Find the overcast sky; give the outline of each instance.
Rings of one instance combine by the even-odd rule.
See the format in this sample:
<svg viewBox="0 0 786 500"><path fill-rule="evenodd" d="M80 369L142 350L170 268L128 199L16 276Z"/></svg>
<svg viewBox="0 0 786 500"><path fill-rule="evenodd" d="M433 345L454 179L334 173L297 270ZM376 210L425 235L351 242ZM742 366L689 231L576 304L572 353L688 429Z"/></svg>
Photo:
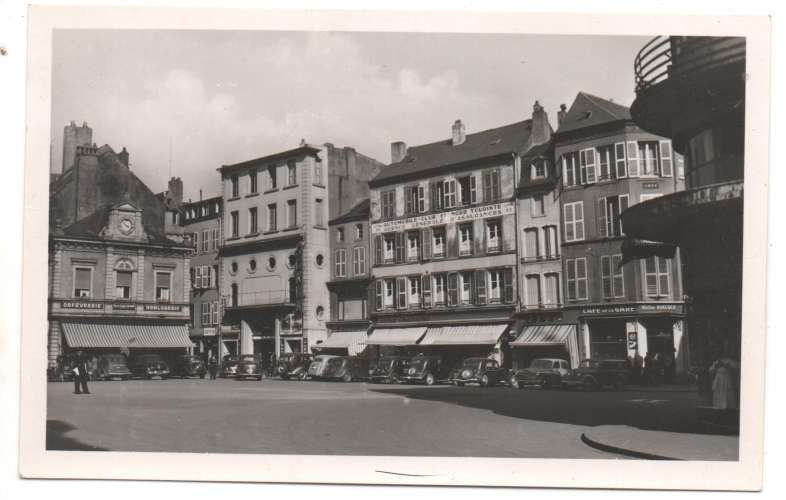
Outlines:
<svg viewBox="0 0 786 500"><path fill-rule="evenodd" d="M303 137L308 143L350 146L387 164L390 160L389 143L400 140L415 145L447 138L454 120L461 118L469 133L529 118L535 99L545 107L554 128L560 103L570 104L579 90L629 105L633 99L633 57L648 39L637 37L512 35L225 31L58 30L54 37L52 135L53 143L52 172L61 170L63 127L72 120L92 126L94 143L129 150L132 170L155 192L166 190L171 152L172 175L183 178L186 198L197 199L202 188L205 197L220 194L217 167L296 147Z"/></svg>

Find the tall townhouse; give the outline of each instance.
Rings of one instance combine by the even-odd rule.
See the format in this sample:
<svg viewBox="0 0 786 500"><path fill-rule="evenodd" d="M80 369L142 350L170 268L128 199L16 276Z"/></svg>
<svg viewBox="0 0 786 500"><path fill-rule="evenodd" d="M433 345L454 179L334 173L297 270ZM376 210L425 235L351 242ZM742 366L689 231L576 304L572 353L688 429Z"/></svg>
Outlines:
<svg viewBox="0 0 786 500"><path fill-rule="evenodd" d="M517 251L517 233L515 201L515 182L521 154L548 140L548 124L540 114L531 119L467 135L460 119L453 124L451 137L446 140L408 148L402 142L392 143L392 163L371 181L371 227L374 283L370 293L374 329L367 342L375 351L372 356L400 352L441 354L450 365L470 356L491 356L504 363L509 321L518 304Z"/></svg>
<svg viewBox="0 0 786 500"><path fill-rule="evenodd" d="M380 171L382 164L347 147L338 149L331 144L314 146L303 143L297 148L219 168L223 189L224 222L223 227L224 245L220 248L221 288L225 304L223 324L239 326L239 353L244 354L276 355L289 352L306 352L327 338L327 322L330 317L330 297L325 283L330 281L331 266L328 221L368 196L367 181Z"/></svg>
<svg viewBox="0 0 786 500"><path fill-rule="evenodd" d="M156 195L130 171L126 148L118 154L108 145L97 147L92 143L92 131L86 124L78 128L73 122L65 128L63 171L50 186L48 340L48 365L54 368L60 355L80 351L92 356L110 353L136 354L142 352L156 352L168 357L185 353L193 346L188 334L188 304L191 246L183 237L177 208L182 191L180 179L170 179L169 190Z"/></svg>
<svg viewBox="0 0 786 500"><path fill-rule="evenodd" d="M237 332L227 331L225 335L220 335L220 317L221 309L219 285L219 249L221 245L221 218L222 196L192 202L183 203L181 210L181 221L187 238L190 238L193 248L190 270L190 308L191 312L189 334L195 346L195 353L209 360L210 356L230 353L237 354ZM219 337L222 337L224 346L219 348Z"/></svg>
<svg viewBox="0 0 786 500"><path fill-rule="evenodd" d="M619 215L630 207L646 200L682 190L684 186L682 160L673 150L670 140L642 130L633 122L628 107L581 92L576 97L569 110L562 115L554 139L554 154L562 170L559 188L562 213L562 244L564 321L578 325L580 357L587 358L627 359L635 362L637 356L659 355L678 371L685 368L687 346L679 253L673 246L664 252L644 258L623 259L624 229Z"/></svg>
<svg viewBox="0 0 786 500"><path fill-rule="evenodd" d="M371 324L368 305L368 289L371 282L371 253L369 233L369 224L370 204L369 199L364 199L349 210L329 222L330 234L330 246L332 262L330 281L326 283L330 293L330 320L327 324L329 336L325 342L317 345L320 352L331 354L352 355L367 355L366 342L369 328Z"/></svg>

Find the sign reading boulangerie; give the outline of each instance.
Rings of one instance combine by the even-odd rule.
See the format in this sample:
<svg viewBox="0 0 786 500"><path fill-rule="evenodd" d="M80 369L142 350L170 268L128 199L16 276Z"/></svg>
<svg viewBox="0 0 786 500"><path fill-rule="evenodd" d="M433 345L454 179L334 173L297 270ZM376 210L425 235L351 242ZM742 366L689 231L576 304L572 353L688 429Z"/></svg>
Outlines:
<svg viewBox="0 0 786 500"><path fill-rule="evenodd" d="M513 202L505 202L450 211L382 222L373 224L371 230L372 234L402 231L439 225L455 223L506 215L514 215L515 207Z"/></svg>

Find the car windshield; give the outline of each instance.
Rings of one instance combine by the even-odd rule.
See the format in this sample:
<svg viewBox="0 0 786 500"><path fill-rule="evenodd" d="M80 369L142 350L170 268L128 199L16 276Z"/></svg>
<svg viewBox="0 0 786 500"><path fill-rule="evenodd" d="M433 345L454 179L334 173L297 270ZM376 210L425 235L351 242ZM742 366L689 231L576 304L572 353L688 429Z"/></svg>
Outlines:
<svg viewBox="0 0 786 500"><path fill-rule="evenodd" d="M377 364L377 368L385 370L389 369L392 365L394 361L394 358L381 358Z"/></svg>
<svg viewBox="0 0 786 500"><path fill-rule="evenodd" d="M330 366L337 367L341 366L346 360L345 358L332 358L327 361Z"/></svg>
<svg viewBox="0 0 786 500"><path fill-rule="evenodd" d="M554 363L550 360L546 359L537 359L531 362L530 368L537 369L544 369L551 368L553 364Z"/></svg>
<svg viewBox="0 0 786 500"><path fill-rule="evenodd" d="M410 361L409 365L414 368L418 370L419 370L423 369L426 365L428 361L428 358L422 357L418 357L420 358L415 358Z"/></svg>

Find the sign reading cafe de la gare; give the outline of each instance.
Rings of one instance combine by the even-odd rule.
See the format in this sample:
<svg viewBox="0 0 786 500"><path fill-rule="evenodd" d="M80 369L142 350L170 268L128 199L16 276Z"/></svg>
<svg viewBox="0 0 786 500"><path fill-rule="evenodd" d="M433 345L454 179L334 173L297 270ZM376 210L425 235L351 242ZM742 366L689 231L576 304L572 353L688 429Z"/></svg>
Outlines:
<svg viewBox="0 0 786 500"><path fill-rule="evenodd" d="M513 214L515 210L515 206L513 202L505 202L473 207L451 211L376 223L372 224L371 233L374 234L403 231L439 225L459 223L468 221Z"/></svg>

